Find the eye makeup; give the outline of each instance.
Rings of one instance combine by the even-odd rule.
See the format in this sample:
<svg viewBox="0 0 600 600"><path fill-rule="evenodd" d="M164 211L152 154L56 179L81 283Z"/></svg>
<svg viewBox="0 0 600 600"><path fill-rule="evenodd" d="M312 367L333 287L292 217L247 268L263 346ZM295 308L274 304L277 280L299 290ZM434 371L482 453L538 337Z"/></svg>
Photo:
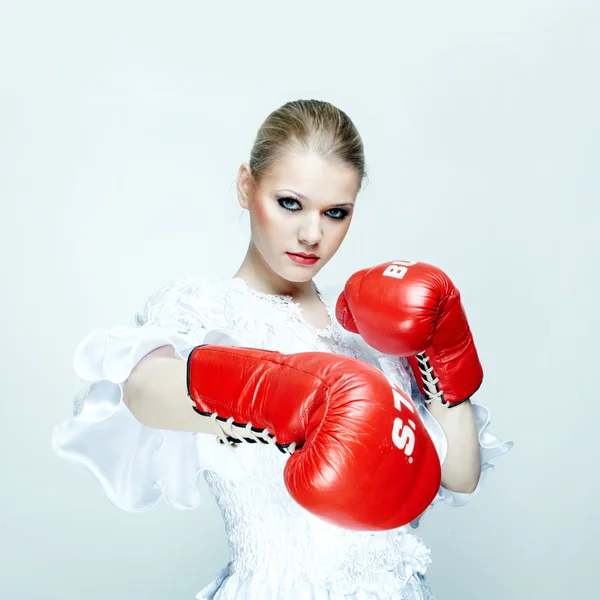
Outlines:
<svg viewBox="0 0 600 600"><path fill-rule="evenodd" d="M299 200L290 196L285 196L280 198L276 198L278 203L282 208L291 212L297 212L302 210ZM338 221L344 220L348 215L349 211L345 209L337 207L329 209L324 213L332 219ZM295 204L300 208L291 208L289 204ZM329 214L332 212L337 214Z"/></svg>

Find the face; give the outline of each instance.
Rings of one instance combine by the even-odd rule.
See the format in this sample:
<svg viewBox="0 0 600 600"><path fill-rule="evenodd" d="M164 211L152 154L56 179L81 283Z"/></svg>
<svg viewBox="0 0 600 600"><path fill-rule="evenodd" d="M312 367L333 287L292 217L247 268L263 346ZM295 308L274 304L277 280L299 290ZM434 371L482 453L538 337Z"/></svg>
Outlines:
<svg viewBox="0 0 600 600"><path fill-rule="evenodd" d="M311 280L334 255L346 235L350 224L359 187L358 175L354 169L346 165L328 162L312 152L287 153L257 185L253 186L248 176L249 170L247 163L241 166L238 181L238 195L240 204L250 212L252 244L259 260L277 275L290 282L305 282ZM303 259L301 255L310 255Z"/></svg>

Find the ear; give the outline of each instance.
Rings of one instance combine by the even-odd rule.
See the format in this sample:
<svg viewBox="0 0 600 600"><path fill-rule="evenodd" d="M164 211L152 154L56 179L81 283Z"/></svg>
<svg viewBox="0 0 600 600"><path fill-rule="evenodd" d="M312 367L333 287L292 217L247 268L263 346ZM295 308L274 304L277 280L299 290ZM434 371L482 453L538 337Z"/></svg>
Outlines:
<svg viewBox="0 0 600 600"><path fill-rule="evenodd" d="M237 189L238 201L241 207L245 209L249 208L250 197L252 189L252 178L249 163L244 163L239 167L237 179Z"/></svg>

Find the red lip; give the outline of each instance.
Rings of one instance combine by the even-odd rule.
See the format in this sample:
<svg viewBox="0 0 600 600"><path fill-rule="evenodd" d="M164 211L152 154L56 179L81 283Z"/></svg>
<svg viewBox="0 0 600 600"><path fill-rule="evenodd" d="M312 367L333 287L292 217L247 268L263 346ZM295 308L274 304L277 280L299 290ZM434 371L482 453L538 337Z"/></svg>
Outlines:
<svg viewBox="0 0 600 600"><path fill-rule="evenodd" d="M297 264L302 265L308 266L313 265L319 260L320 260L318 256L314 255L309 255L302 253L297 254L288 252L287 255L290 260Z"/></svg>
<svg viewBox="0 0 600 600"><path fill-rule="evenodd" d="M319 258L318 256L313 254L299 253L289 253L287 254L292 254L298 256L300 256L304 258L313 258L317 259Z"/></svg>

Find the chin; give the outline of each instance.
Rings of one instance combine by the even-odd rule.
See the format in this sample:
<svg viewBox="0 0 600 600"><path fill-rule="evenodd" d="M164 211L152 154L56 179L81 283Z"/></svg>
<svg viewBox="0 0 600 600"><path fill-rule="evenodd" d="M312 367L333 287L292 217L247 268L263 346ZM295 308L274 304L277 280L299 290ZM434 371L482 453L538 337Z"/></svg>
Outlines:
<svg viewBox="0 0 600 600"><path fill-rule="evenodd" d="M276 273L283 278L288 281L296 283L302 283L310 281L321 269L325 265L315 266L310 267L288 268L276 270Z"/></svg>
<svg viewBox="0 0 600 600"><path fill-rule="evenodd" d="M282 278L290 282L297 283L302 283L310 281L318 271L307 273L303 274L283 272L278 273Z"/></svg>

